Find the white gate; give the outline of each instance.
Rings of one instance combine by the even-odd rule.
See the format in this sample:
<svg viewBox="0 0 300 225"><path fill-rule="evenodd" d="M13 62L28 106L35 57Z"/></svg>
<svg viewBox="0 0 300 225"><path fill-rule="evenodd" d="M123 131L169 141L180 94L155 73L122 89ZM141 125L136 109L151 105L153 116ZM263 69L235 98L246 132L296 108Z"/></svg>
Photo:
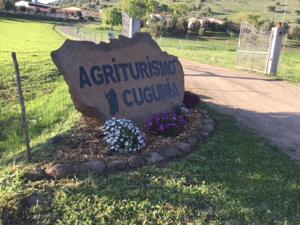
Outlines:
<svg viewBox="0 0 300 225"><path fill-rule="evenodd" d="M272 40L271 32L261 32L257 30L248 23L243 21L241 24L239 41L237 49L236 67L242 69L266 73L267 71L271 42Z"/></svg>

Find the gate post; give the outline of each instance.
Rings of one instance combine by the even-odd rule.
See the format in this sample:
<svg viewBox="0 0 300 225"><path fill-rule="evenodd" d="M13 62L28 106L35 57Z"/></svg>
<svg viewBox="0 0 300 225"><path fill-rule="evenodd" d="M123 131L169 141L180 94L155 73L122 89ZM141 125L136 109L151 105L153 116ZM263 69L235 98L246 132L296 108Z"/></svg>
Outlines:
<svg viewBox="0 0 300 225"><path fill-rule="evenodd" d="M282 46L284 35L284 26L282 26L281 24L277 27L272 28L271 35L271 40L269 50L269 54L267 63L267 67L266 71L268 75L269 74L276 75L278 67L280 57L281 49L282 51Z"/></svg>

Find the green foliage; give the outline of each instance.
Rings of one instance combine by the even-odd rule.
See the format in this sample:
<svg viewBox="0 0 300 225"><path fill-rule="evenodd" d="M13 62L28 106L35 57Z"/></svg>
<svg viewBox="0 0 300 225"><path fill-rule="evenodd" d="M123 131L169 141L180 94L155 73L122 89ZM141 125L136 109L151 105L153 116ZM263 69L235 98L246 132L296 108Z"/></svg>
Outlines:
<svg viewBox="0 0 300 225"><path fill-rule="evenodd" d="M271 6L267 6L267 10L271 12L275 12L276 8L276 6L270 5Z"/></svg>
<svg viewBox="0 0 300 225"><path fill-rule="evenodd" d="M288 33L289 38L292 39L296 40L300 40L300 25L296 24L298 25L292 25L289 30Z"/></svg>
<svg viewBox="0 0 300 225"><path fill-rule="evenodd" d="M165 21L157 21L151 20L149 26L151 34L155 37L165 36L167 34L166 23Z"/></svg>
<svg viewBox="0 0 300 225"><path fill-rule="evenodd" d="M272 20L263 20L265 21L260 21L259 25L259 29L262 31L266 32L271 30L274 26L275 28L275 22Z"/></svg>
<svg viewBox="0 0 300 225"><path fill-rule="evenodd" d="M105 24L109 25L114 26L120 25L122 22L122 14L120 9L116 8L112 8L112 9L105 10L104 13L104 20Z"/></svg>
<svg viewBox="0 0 300 225"><path fill-rule="evenodd" d="M150 27L149 25L152 34L157 37L158 36L172 35L185 34L187 33L188 26L188 22L186 18L182 17L172 17L172 19L167 21L160 21L156 19L152 19L148 22L150 22Z"/></svg>
<svg viewBox="0 0 300 225"><path fill-rule="evenodd" d="M9 0L5 0L4 3L4 8L6 11L10 11L15 9L15 6L13 2Z"/></svg>
<svg viewBox="0 0 300 225"><path fill-rule="evenodd" d="M134 18L139 19L146 20L150 14L156 11L159 7L159 3L155 0L124 0L122 6L123 10L128 13L129 16Z"/></svg>
<svg viewBox="0 0 300 225"><path fill-rule="evenodd" d="M182 3L177 3L179 4L175 4L170 7L172 11L173 15L178 16L178 17L185 16L187 14L188 10L188 6L186 4Z"/></svg>
<svg viewBox="0 0 300 225"><path fill-rule="evenodd" d="M199 30L202 26L200 22L201 21L196 21L192 23L190 27L191 32L198 32Z"/></svg>

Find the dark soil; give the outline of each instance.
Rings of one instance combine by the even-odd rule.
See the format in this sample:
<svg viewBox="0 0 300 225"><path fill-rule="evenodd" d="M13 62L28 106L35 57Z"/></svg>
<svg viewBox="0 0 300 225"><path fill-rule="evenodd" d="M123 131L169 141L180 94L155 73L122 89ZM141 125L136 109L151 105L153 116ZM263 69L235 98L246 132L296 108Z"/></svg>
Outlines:
<svg viewBox="0 0 300 225"><path fill-rule="evenodd" d="M146 147L140 152L133 153L129 153L121 154L109 151L104 141L102 132L101 127L104 124L93 118L82 117L82 118L75 127L67 142L60 146L58 150L58 159L63 162L74 161L101 160L112 161L110 160L126 159L133 155L141 155L146 154L152 151L160 149L185 140L193 134L197 132L202 124L202 114L196 110L193 110L191 113L187 114L188 120L188 124L185 131L176 137L169 137L159 136L148 131L144 128L141 128L145 134Z"/></svg>

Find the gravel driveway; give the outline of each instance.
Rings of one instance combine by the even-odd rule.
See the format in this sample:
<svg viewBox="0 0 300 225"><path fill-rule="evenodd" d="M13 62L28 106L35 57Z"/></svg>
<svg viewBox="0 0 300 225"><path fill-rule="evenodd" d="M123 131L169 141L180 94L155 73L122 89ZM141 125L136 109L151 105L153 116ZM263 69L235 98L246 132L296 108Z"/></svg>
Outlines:
<svg viewBox="0 0 300 225"><path fill-rule="evenodd" d="M208 103L219 112L229 114L236 118L241 124L253 130L271 141L278 146L293 159L300 160L300 86L276 79L276 77L267 77L262 75L254 74L248 72L236 71L193 62L181 59L184 68L185 76L185 84L186 88L193 90L202 96L202 100Z"/></svg>

